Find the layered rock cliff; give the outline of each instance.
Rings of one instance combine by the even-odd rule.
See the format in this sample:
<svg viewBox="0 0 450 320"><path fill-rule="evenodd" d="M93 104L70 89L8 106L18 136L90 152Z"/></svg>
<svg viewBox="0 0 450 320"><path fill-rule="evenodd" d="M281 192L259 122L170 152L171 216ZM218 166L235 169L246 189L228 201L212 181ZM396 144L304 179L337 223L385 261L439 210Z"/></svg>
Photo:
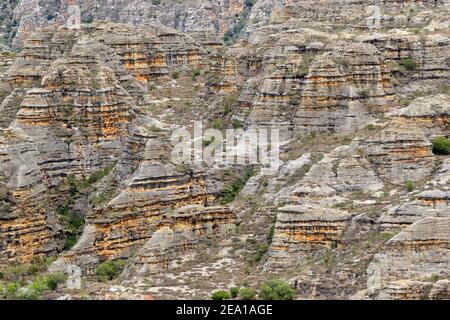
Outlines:
<svg viewBox="0 0 450 320"><path fill-rule="evenodd" d="M276 276L290 284L299 299L449 299L448 259L450 158L445 146L450 133L448 1L332 1L239 1L119 1L113 6L95 5L90 1L26 1L19 1L9 19L18 23L7 32L19 53L7 47L0 48L0 267L47 258L55 259L47 271L67 274L70 280L53 294L73 298L117 299L124 298L209 298L214 290L243 286L257 288L267 279ZM280 129L279 155L259 151L259 163L210 164L193 162L204 154L197 148L221 150L220 142L229 143L239 138L239 129ZM173 133L187 130L186 150L192 155L182 163L173 159ZM112 281L99 282L98 269L104 262L124 266ZM203 128L224 134L225 139L191 136L195 120L203 122ZM237 136L225 136L227 128L237 129ZM278 171L268 167L279 160Z"/></svg>

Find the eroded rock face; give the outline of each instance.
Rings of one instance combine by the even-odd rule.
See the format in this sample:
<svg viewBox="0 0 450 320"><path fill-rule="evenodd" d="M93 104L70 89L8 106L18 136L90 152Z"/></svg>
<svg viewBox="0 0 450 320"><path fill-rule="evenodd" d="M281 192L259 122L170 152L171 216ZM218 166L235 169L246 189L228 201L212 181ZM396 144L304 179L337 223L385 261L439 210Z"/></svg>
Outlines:
<svg viewBox="0 0 450 320"><path fill-rule="evenodd" d="M448 283L449 249L449 231L450 223L448 217L437 218L427 217L415 223L401 232L388 242L384 251L376 255L368 270L369 275L368 286L369 294L380 299L449 299Z"/></svg>
<svg viewBox="0 0 450 320"><path fill-rule="evenodd" d="M437 189L422 192L414 195L412 200L406 203L390 208L383 217L381 217L380 222L382 229L389 231L398 231L425 217L443 217L447 216L450 209L449 194L448 192Z"/></svg>
<svg viewBox="0 0 450 320"><path fill-rule="evenodd" d="M284 262L303 259L308 256L308 250L310 254L316 250L315 247L337 247L343 235L343 233L350 222L352 215L347 212L340 210L335 210L323 207L293 206L287 206L280 209L275 227L275 235L272 244L272 248L271 263Z"/></svg>
<svg viewBox="0 0 450 320"><path fill-rule="evenodd" d="M106 259L126 258L132 249L150 239L157 226L169 210L188 205L206 206L215 197L205 189L206 175L202 169L178 168L170 163L170 140L161 133L162 123L145 117L137 107L146 101L145 93L154 85L168 82L170 70L179 67L196 69L204 66L205 52L193 39L170 28L151 26L144 29L136 29L120 25L102 25L98 24L76 30L55 25L43 29L31 37L20 56L5 76L6 82L14 88L2 102L3 120L6 132L20 132L30 139L30 145L35 155L33 166L45 186L40 186L36 197L43 197L46 189L56 187L69 176L86 177L100 169L117 164L112 180L124 189L107 204L97 205L93 212L87 213L85 230L78 244L67 256L76 259L84 271L91 272L97 263ZM43 255L54 254L62 248L50 244L56 233L50 230L46 240L33 241L31 249L20 240L15 251L5 245L2 253L22 259L31 259L32 252L41 250ZM44 237L44 232L51 227L47 222L52 216L56 207L44 207L36 217L29 213L31 219L36 219L40 234L35 237ZM5 235L4 243L16 243L16 235L8 231ZM8 167L11 175L23 174L20 167ZM29 199L23 198L24 206L34 206L34 201L32 192ZM210 224L220 223L220 218L211 217ZM208 217L208 209L198 210ZM47 195L54 199L61 195ZM11 225L5 224L6 231Z"/></svg>
<svg viewBox="0 0 450 320"><path fill-rule="evenodd" d="M48 181L39 166L40 157L36 144L22 130L14 129L2 129L0 133L0 179L0 263L29 262L34 259L57 254L61 247L61 241L57 239L61 237L61 229L52 213L51 206L48 195L49 186Z"/></svg>
<svg viewBox="0 0 450 320"><path fill-rule="evenodd" d="M87 285L88 296L95 299L196 298L209 298L212 291L242 286L259 287L263 279L276 276L289 282L299 298L448 299L448 223L450 167L449 156L432 153L432 142L436 136L449 136L448 61L448 9L446 1L350 1L314 0L205 1L116 1L116 5L94 7L89 1L21 1L15 12L19 24L14 43L22 48L16 59L8 47L0 50L0 265L28 261L37 257L58 256L49 271L66 273L70 280L62 298L81 298L80 289ZM269 170L267 162L254 166L203 166L173 163L171 133L179 128L191 129L193 120L203 120L205 129L248 128L281 129L280 171ZM115 283L95 283L94 273L99 262L122 259L127 266ZM84 230L77 230L75 247L62 246L68 230L60 213L69 210L84 222ZM78 25L79 19L86 23L93 18L131 23L96 22ZM204 146L213 142L194 138ZM275 161L274 155L264 160Z"/></svg>
<svg viewBox="0 0 450 320"><path fill-rule="evenodd" d="M118 0L112 5L106 0L94 2L86 1L54 1L20 0L14 11L14 19L19 22L14 42L15 46L21 46L28 38L35 28L53 23L65 24L70 20L74 13L70 6L76 6L80 12L80 21L88 22L94 19L141 25L147 23L156 23L172 27L184 32L206 31L220 36L235 23L235 16L241 13L245 8L244 1L240 0L208 2L196 0L183 2L171 1L147 1L137 0L131 1Z"/></svg>
<svg viewBox="0 0 450 320"><path fill-rule="evenodd" d="M382 106L392 99L392 90L389 77L389 73L381 55L375 47L365 45L357 43L329 44L333 51L323 53L315 59L310 67L305 87L303 91L296 122L298 130L308 132L323 131L348 132L365 126L370 120L370 107Z"/></svg>
<svg viewBox="0 0 450 320"><path fill-rule="evenodd" d="M233 232L235 224L235 215L225 207L204 207L195 205L178 208L172 213L165 214L165 219L157 227L151 238L144 244L130 264L125 272L125 277L136 280L140 277L160 272L167 269L172 269L177 267L187 260L195 252L195 248L200 244L205 241L207 236L216 233Z"/></svg>
<svg viewBox="0 0 450 320"><path fill-rule="evenodd" d="M366 156L382 177L398 183L409 181L417 181L423 179L432 172L436 160L432 154L430 141L424 132L420 127L415 127L394 123L385 129L365 140L361 146L361 150Z"/></svg>
<svg viewBox="0 0 450 320"><path fill-rule="evenodd" d="M178 240L183 234L192 235L192 239L185 244L186 250L195 245L204 233L210 233L214 230L234 223L234 215L225 207L210 207L207 203L211 203L215 196L209 193L206 187L206 174L200 169L169 164L162 164L161 159L168 162L167 156L167 146L158 138L153 137L147 133L147 138L142 146L142 152L135 153L134 157L142 157L136 170L123 182L123 190L115 197L106 204L98 206L86 219L87 225L81 238L75 247L57 261L53 268L64 272L65 267L72 264L80 266L84 272L91 273L98 262L105 260L123 259L129 257L133 250L147 243L151 247L155 245L155 241L163 234L163 238L168 237L165 255L160 256L161 261L155 261L153 270L161 270L170 258L184 252L177 246L183 246ZM172 221L171 227L167 227L167 221ZM146 249L142 249L142 256L146 255ZM147 132L141 129L141 134Z"/></svg>
<svg viewBox="0 0 450 320"><path fill-rule="evenodd" d="M441 94L435 96L421 97L416 99L407 107L394 111L391 116L397 119L398 122L413 126L419 126L422 130L433 135L445 135L448 131L449 126L450 100L450 96Z"/></svg>
<svg viewBox="0 0 450 320"><path fill-rule="evenodd" d="M338 208L349 200L352 193L363 193L372 194L382 189L384 185L382 181L370 167L370 164L364 156L356 155L356 142L348 146L338 147L311 168L305 176L296 186L285 200L289 204L280 208L274 230L274 234L268 266L276 266L291 261L300 261L306 257L313 257L318 251L328 248L339 248L346 237L344 233L349 229L352 219L356 214Z"/></svg>

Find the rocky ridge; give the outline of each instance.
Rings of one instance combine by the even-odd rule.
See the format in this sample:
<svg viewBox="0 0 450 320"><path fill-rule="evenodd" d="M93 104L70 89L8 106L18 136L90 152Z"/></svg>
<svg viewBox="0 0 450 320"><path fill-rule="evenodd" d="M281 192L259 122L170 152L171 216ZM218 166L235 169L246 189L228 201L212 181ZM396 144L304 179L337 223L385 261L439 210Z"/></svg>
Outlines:
<svg viewBox="0 0 450 320"><path fill-rule="evenodd" d="M49 271L69 273L78 267L92 298L208 298L213 290L235 286L257 286L267 277L276 275L294 286L297 298L448 299L449 178L449 156L433 154L432 141L439 136L449 136L448 52L448 3L423 1L408 8L401 0L382 5L383 15L380 28L373 30L366 20L368 2L350 1L344 10L331 10L336 1L326 1L320 7L311 1L258 1L250 7L241 40L228 47L210 35L224 32L228 26L208 30L210 15L200 24L173 25L187 34L159 24L139 26L95 22L77 27L52 24L24 37L23 48L7 71L0 74L1 149L0 186L0 263L29 262L37 257L57 257ZM199 120L220 130L227 127L282 128L281 169L268 175L263 166L251 168L202 167L171 163L170 135L176 128L192 126L190 120ZM95 283L95 269L102 261L125 261L126 267L118 279L107 283ZM84 222L73 247L67 246L69 232L64 216L68 211ZM170 6L165 17L156 10L157 21L171 26ZM238 14L244 3L231 1L217 4L228 6ZM80 299L81 293L63 286L60 292ZM232 188L238 189L231 202L226 198ZM15 9L24 10L24 1ZM82 12L91 12L81 4ZM145 20L132 20L139 25Z"/></svg>

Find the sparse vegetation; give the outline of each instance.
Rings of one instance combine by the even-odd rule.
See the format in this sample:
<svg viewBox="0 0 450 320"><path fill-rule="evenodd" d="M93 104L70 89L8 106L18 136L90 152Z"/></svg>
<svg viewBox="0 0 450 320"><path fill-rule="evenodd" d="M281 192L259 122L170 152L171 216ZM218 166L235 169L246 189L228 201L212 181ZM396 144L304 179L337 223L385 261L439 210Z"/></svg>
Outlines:
<svg viewBox="0 0 450 320"><path fill-rule="evenodd" d="M273 279L266 282L262 284L260 288L259 297L263 300L292 300L294 296L294 290L290 286L290 285L283 281L278 279Z"/></svg>
<svg viewBox="0 0 450 320"><path fill-rule="evenodd" d="M383 240L385 242L391 239L394 235L394 233L388 232L382 232L380 235L380 236Z"/></svg>
<svg viewBox="0 0 450 320"><path fill-rule="evenodd" d="M108 260L98 265L96 269L96 274L98 278L99 281L109 281L114 279L123 271L125 264L125 262L121 260L111 261L113 260Z"/></svg>
<svg viewBox="0 0 450 320"><path fill-rule="evenodd" d="M2 296L8 299L27 300L39 300L44 292L48 290L56 290L59 284L67 280L64 274L50 274L49 275L39 276L36 277L32 280L27 282L23 279L21 280L11 281L4 285L0 283L0 299Z"/></svg>
<svg viewBox="0 0 450 320"><path fill-rule="evenodd" d="M224 111L224 115L228 115L232 113L233 111L234 105L235 105L237 101L237 97L234 95L229 95L223 99Z"/></svg>
<svg viewBox="0 0 450 320"><path fill-rule="evenodd" d="M222 199L222 204L226 204L232 202L236 197L245 185L245 184L252 175L253 177L254 171L253 167L248 167L250 168L247 168L243 176L238 177L233 183L231 186L225 188L222 194L223 198Z"/></svg>
<svg viewBox="0 0 450 320"><path fill-rule="evenodd" d="M224 125L223 122L223 120L221 119L215 119L212 124L213 128L216 129L222 129Z"/></svg>
<svg viewBox="0 0 450 320"><path fill-rule="evenodd" d="M405 184L406 189L409 193L410 192L414 191L415 187L413 182L411 181L406 181Z"/></svg>
<svg viewBox="0 0 450 320"><path fill-rule="evenodd" d="M232 121L232 125L233 129L238 129L242 128L242 123L241 121L237 119L233 119Z"/></svg>
<svg viewBox="0 0 450 320"><path fill-rule="evenodd" d="M237 18L237 20L233 27L224 34L224 40L225 44L230 45L234 44L239 38L241 35L244 29L251 9L256 1L254 0L246 0L244 3L244 8Z"/></svg>
<svg viewBox="0 0 450 320"><path fill-rule="evenodd" d="M93 185L108 175L115 166L108 166L98 170L86 178L85 177L79 178L72 175L68 176L58 187L59 192L68 192L69 196L57 207L56 212L57 215L64 228L65 238L64 250L69 250L75 245L84 228L84 217L77 215L72 209L74 202L84 195L91 193L93 190ZM91 200L95 203L99 203L105 199L95 197ZM104 193L103 196L107 196Z"/></svg>
<svg viewBox="0 0 450 320"><path fill-rule="evenodd" d="M25 277L35 276L38 274L46 271L48 267L54 260L53 258L42 259L40 258L35 258L31 263L25 264L14 264L7 267L0 268L0 274L1 274L0 278L7 281L24 281Z"/></svg>
<svg viewBox="0 0 450 320"><path fill-rule="evenodd" d="M430 278L431 282L435 282L439 281L440 277L438 274L432 274Z"/></svg>
<svg viewBox="0 0 450 320"><path fill-rule="evenodd" d="M314 54L307 53L302 55L302 61L300 66L299 67L298 71L299 75L304 76L308 75L310 66L315 56Z"/></svg>
<svg viewBox="0 0 450 320"><path fill-rule="evenodd" d="M409 71L414 70L417 68L417 64L413 57L405 57L400 59L399 64L402 68Z"/></svg>
<svg viewBox="0 0 450 320"><path fill-rule="evenodd" d="M198 80L197 79L202 73L200 69L196 69L192 71L192 80L194 81Z"/></svg>
<svg viewBox="0 0 450 320"><path fill-rule="evenodd" d="M369 98L370 97L370 93L368 89L363 89L358 92L359 96L365 99Z"/></svg>
<svg viewBox="0 0 450 320"><path fill-rule="evenodd" d="M63 274L59 273L55 273L47 276L46 277L47 285L48 289L52 290L56 290L59 284L64 282L65 280L66 282L66 276Z"/></svg>
<svg viewBox="0 0 450 320"><path fill-rule="evenodd" d="M287 185L291 185L299 181L309 172L312 167L312 165L311 163L307 163L300 168L296 170L293 174L290 175L286 181Z"/></svg>
<svg viewBox="0 0 450 320"><path fill-rule="evenodd" d="M174 79L178 79L180 75L180 72L176 71L172 72L172 78Z"/></svg>
<svg viewBox="0 0 450 320"><path fill-rule="evenodd" d="M321 264L327 269L331 269L335 264L336 262L336 256L334 252L335 251L329 250L322 256Z"/></svg>
<svg viewBox="0 0 450 320"><path fill-rule="evenodd" d="M89 24L93 22L94 21L94 17L91 15L86 15L82 17L82 23Z"/></svg>
<svg viewBox="0 0 450 320"><path fill-rule="evenodd" d="M258 248L255 259L256 262L260 262L264 256L267 252L269 247L267 244L260 244L258 247Z"/></svg>
<svg viewBox="0 0 450 320"><path fill-rule="evenodd" d="M203 143L203 147L206 147L210 145L215 141L215 137L213 136L208 140L203 140L202 145Z"/></svg>

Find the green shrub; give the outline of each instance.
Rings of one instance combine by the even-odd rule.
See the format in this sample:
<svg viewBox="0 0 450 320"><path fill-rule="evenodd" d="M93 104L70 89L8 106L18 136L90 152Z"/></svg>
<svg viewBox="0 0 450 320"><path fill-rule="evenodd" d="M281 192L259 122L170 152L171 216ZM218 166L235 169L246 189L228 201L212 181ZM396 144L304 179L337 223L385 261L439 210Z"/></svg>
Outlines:
<svg viewBox="0 0 450 320"><path fill-rule="evenodd" d="M177 71L174 71L172 74L172 78L174 79L178 79L180 75L181 74Z"/></svg>
<svg viewBox="0 0 450 320"><path fill-rule="evenodd" d="M399 62L400 66L407 70L413 70L417 68L417 64L413 58L411 57L404 57L406 58L401 58Z"/></svg>
<svg viewBox="0 0 450 320"><path fill-rule="evenodd" d="M260 290L259 297L264 300L292 300L294 296L294 290L285 282L281 280L277 279L273 279L265 282L261 285Z"/></svg>
<svg viewBox="0 0 450 320"><path fill-rule="evenodd" d="M99 280L102 281L112 280L118 276L123 270L125 265L124 261L119 260L115 261L108 260L98 265L96 269L96 276L97 274Z"/></svg>
<svg viewBox="0 0 450 320"><path fill-rule="evenodd" d="M220 301L222 300L226 300L230 299L230 293L226 291L222 290L220 290L213 293L211 299L212 297L212 300Z"/></svg>
<svg viewBox="0 0 450 320"><path fill-rule="evenodd" d="M432 151L434 154L441 155L450 155L450 140L445 137L441 136L433 140L433 147Z"/></svg>
<svg viewBox="0 0 450 320"><path fill-rule="evenodd" d="M245 7L249 8L253 7L254 3L255 5L256 0L245 0Z"/></svg>
<svg viewBox="0 0 450 320"><path fill-rule="evenodd" d="M256 292L254 289L248 288L242 288L241 290L240 288L239 295L241 300L254 300L256 297Z"/></svg>
<svg viewBox="0 0 450 320"><path fill-rule="evenodd" d="M9 299L12 299L16 297L16 294L19 288L20 288L20 284L15 282L11 282L6 285L6 294Z"/></svg>
<svg viewBox="0 0 450 320"><path fill-rule="evenodd" d="M48 289L52 290L56 290L59 284L65 282L66 280L66 276L63 274L59 273L56 273L46 276L46 280Z"/></svg>
<svg viewBox="0 0 450 320"><path fill-rule="evenodd" d="M86 16L82 18L82 23L89 24L93 22L94 21L94 17L90 15Z"/></svg>
<svg viewBox="0 0 450 320"><path fill-rule="evenodd" d="M72 248L76 243L79 237L83 230L85 223L84 219L73 214L68 205L58 207L57 212L58 216L64 227L65 237L64 250L68 250Z"/></svg>
<svg viewBox="0 0 450 320"><path fill-rule="evenodd" d="M414 191L415 188L413 182L411 181L406 181L405 186L408 192L410 192Z"/></svg>
<svg viewBox="0 0 450 320"><path fill-rule="evenodd" d="M236 298L238 296L239 292L239 288L237 287L232 287L230 290L230 294L232 298Z"/></svg>
<svg viewBox="0 0 450 320"><path fill-rule="evenodd" d="M300 98L297 96L292 96L291 98L290 96L289 103L289 104L294 106L299 104L300 102Z"/></svg>
<svg viewBox="0 0 450 320"><path fill-rule="evenodd" d="M152 4L155 5L160 5L161 4L161 0L151 0Z"/></svg>
<svg viewBox="0 0 450 320"><path fill-rule="evenodd" d="M32 300L38 300L42 294L48 287L47 281L46 277L38 277L30 284L25 287L28 290L24 290L24 293L21 293L19 289L18 293L18 298Z"/></svg>

